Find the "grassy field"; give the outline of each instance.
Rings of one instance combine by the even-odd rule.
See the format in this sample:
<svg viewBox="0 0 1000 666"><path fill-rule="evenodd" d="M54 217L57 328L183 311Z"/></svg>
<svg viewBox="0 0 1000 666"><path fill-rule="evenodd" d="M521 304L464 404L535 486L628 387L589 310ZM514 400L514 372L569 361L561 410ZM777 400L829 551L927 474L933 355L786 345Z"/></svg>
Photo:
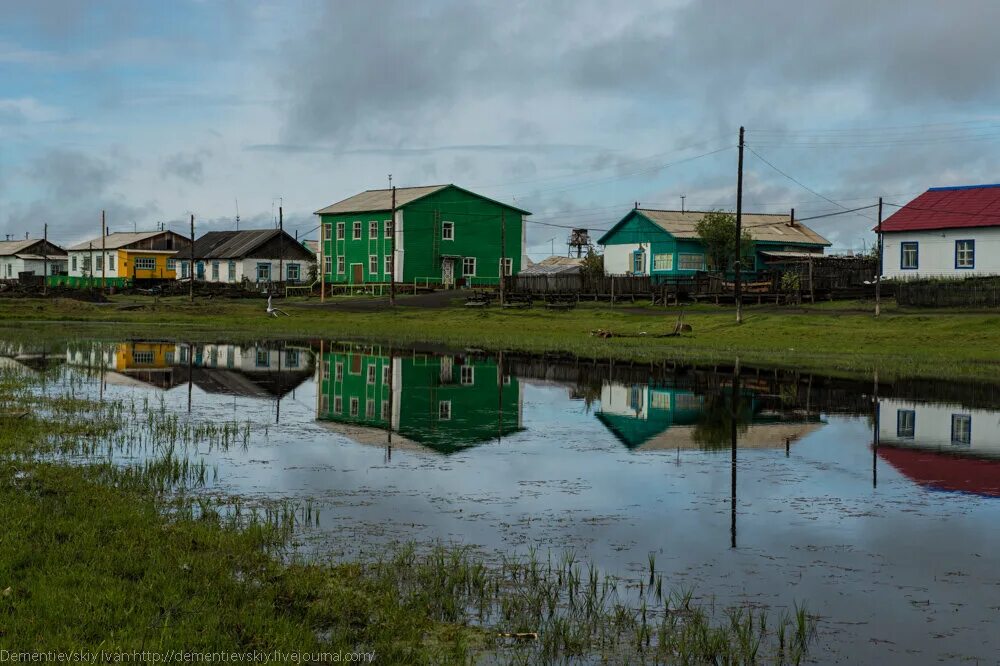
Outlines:
<svg viewBox="0 0 1000 666"><path fill-rule="evenodd" d="M183 298L115 297L111 303L97 304L66 300L0 300L0 320L8 337L46 335L47 330L89 337L144 335L196 340L217 337L323 337L327 339L361 339L399 344L434 342L461 348L563 354L644 362L670 360L697 362L727 362L738 356L744 364L792 368L846 376L868 376L877 369L884 378L905 377L994 380L1000 357L1000 314L945 311L902 311L890 303L879 320L874 319L868 303L840 302L797 308L747 307L744 324L736 326L732 308L705 306L685 307L684 320L693 330L673 339L655 336L672 330L681 311L641 305L582 304L569 312L551 312L539 307L526 310L470 309L455 303L441 307L412 307L413 297L400 297L400 306L390 310L372 298L338 298L321 307L316 300L282 302L292 316L273 319L265 317L262 301L197 300L193 305ZM611 330L615 336L605 339L590 334L595 329Z"/></svg>
<svg viewBox="0 0 1000 666"><path fill-rule="evenodd" d="M163 656L169 651L310 654L327 653L326 662L353 652L372 656L361 663L409 664L562 663L578 656L597 663L800 663L815 632L814 621L802 608L775 614L750 605L723 609L700 606L691 591L672 590L651 554L643 586L604 575L569 556L541 557L475 553L461 548L398 546L356 561L306 562L296 557L292 540L313 521L312 508L279 502L250 505L240 498L213 498L197 492L205 473L185 457L185 447L240 445L236 425L185 423L169 412L121 401L91 401L80 397L80 386L40 389L38 379L8 369L0 371L0 646L19 651L141 651ZM129 452L137 439L154 458L116 465L105 460L113 452ZM12 416L14 407L31 414Z"/></svg>

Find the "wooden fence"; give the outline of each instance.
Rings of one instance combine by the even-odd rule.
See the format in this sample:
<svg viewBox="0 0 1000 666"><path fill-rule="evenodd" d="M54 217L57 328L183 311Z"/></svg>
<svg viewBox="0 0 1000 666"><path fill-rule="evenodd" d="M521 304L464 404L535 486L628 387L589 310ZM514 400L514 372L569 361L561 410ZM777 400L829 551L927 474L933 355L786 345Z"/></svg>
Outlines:
<svg viewBox="0 0 1000 666"><path fill-rule="evenodd" d="M580 273L561 275L516 275L506 277L505 289L509 293L539 297L551 295L575 295L581 298L608 299L618 299L650 298L658 291L649 275L636 276L630 275L593 275Z"/></svg>
<svg viewBox="0 0 1000 666"><path fill-rule="evenodd" d="M899 281L894 283L896 297L898 305L917 307L954 307L977 308L1000 308L1000 277L988 277L986 278L970 278L954 280L933 280Z"/></svg>

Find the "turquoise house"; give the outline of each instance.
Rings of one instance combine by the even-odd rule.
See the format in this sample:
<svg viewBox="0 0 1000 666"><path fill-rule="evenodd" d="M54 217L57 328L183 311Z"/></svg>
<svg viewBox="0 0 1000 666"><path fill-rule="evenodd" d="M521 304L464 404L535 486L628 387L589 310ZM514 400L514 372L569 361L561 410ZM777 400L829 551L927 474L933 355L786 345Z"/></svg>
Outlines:
<svg viewBox="0 0 1000 666"><path fill-rule="evenodd" d="M692 276L699 271L711 270L706 249L697 232L697 225L706 211L671 211L634 208L597 241L604 247L604 267L607 274L649 275L662 281ZM830 243L816 232L787 215L761 214L742 214L742 224L754 241L752 261L743 266L748 277L761 270L768 264L819 256Z"/></svg>

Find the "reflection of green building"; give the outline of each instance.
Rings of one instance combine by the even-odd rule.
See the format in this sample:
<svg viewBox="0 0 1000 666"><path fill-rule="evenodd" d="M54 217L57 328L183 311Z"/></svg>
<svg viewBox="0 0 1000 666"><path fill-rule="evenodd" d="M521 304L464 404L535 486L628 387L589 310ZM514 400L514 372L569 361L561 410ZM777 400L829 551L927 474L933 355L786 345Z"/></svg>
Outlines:
<svg viewBox="0 0 1000 666"><path fill-rule="evenodd" d="M732 407L729 395L705 396L683 389L636 384L631 385L607 383L601 389L600 411L595 415L615 437L630 449L713 448L731 440ZM790 418L778 413L764 411L760 402L752 392L742 392L737 436L741 448L780 447L797 440L821 426L815 418L801 416Z"/></svg>
<svg viewBox="0 0 1000 666"><path fill-rule="evenodd" d="M500 376L496 359L476 359L448 356L412 355L390 358L379 349L357 347L334 350L323 354L320 366L318 419L336 424L383 432L390 426L395 436L447 454L521 430L521 391L518 381L508 375Z"/></svg>

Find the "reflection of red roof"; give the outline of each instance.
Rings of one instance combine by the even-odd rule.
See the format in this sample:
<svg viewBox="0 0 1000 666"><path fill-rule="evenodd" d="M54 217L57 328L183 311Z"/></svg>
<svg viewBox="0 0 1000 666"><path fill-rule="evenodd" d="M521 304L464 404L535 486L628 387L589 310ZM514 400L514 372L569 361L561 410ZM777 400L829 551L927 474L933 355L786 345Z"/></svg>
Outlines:
<svg viewBox="0 0 1000 666"><path fill-rule="evenodd" d="M1000 461L969 458L964 458L939 452L890 447L882 445L878 450L878 454L904 475L920 485L939 490L970 493L993 497L1000 497Z"/></svg>
<svg viewBox="0 0 1000 666"><path fill-rule="evenodd" d="M882 222L882 232L1000 226L1000 184L986 185L931 188L903 207Z"/></svg>

